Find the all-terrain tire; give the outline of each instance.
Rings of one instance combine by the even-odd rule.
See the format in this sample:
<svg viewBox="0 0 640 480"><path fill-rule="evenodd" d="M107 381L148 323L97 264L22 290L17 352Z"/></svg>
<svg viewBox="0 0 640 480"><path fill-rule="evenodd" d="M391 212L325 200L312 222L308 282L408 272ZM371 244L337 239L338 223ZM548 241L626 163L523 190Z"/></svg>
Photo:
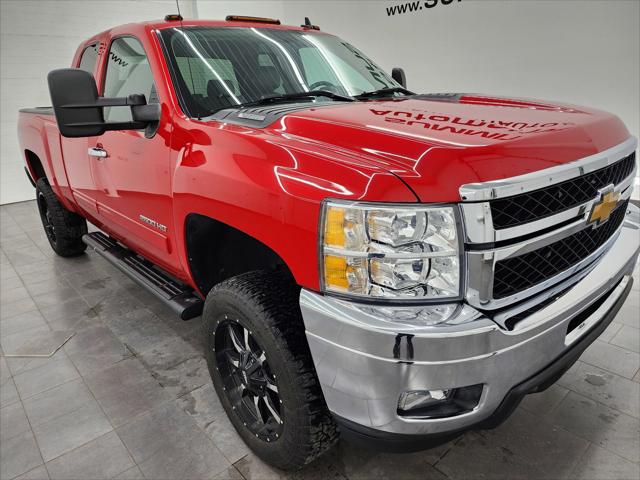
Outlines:
<svg viewBox="0 0 640 480"><path fill-rule="evenodd" d="M87 224L85 219L77 214L68 210L62 205L53 191L46 178L40 178L36 183L36 198L40 215L47 238L53 250L59 255L63 257L73 257L81 254L86 250L86 246L82 240L82 236L87 233Z"/></svg>
<svg viewBox="0 0 640 480"><path fill-rule="evenodd" d="M268 463L284 470L298 470L330 449L337 441L339 436L337 427L325 403L318 380L305 334L299 306L299 289L292 280L282 274L263 271L254 271L231 278L215 286L206 298L203 314L203 322L207 362L214 386L230 420L243 439L256 454ZM263 352L267 368L277 382L281 420L279 433L269 439L260 438L243 423L243 418L235 408L229 390L229 376L224 375L220 353L216 353L224 327L230 323L242 333L246 329L250 332L252 340L245 341Z"/></svg>

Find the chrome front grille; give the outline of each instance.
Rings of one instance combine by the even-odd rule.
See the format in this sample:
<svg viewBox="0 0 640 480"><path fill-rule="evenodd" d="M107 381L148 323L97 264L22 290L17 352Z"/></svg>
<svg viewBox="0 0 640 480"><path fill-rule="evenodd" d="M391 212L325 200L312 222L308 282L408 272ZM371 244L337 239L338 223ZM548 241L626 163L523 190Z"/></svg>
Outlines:
<svg viewBox="0 0 640 480"><path fill-rule="evenodd" d="M545 301L545 293L557 289L560 284L566 287L611 247L622 225L631 193L636 170L635 155L638 140L632 137L622 144L599 154L578 161L502 181L464 185L460 189L465 230L465 242L467 273L467 286L466 299L471 305L484 310L501 310L527 300ZM617 205L607 221L596 228L590 221L592 208L600 202L602 190L611 189L619 199ZM549 200L548 195L555 197L555 201Z"/></svg>
<svg viewBox="0 0 640 480"><path fill-rule="evenodd" d="M617 185L625 179L635 170L635 152L613 164L585 175L581 176L540 189L518 195L491 201L490 205L494 229L503 229L528 223L582 204L596 197L600 189L612 184Z"/></svg>
<svg viewBox="0 0 640 480"><path fill-rule="evenodd" d="M499 299L507 297L532 287L578 264L595 252L616 232L622 223L628 203L627 201L618 205L607 222L599 228L586 228L555 242L528 253L496 262L494 273L493 292L493 299Z"/></svg>

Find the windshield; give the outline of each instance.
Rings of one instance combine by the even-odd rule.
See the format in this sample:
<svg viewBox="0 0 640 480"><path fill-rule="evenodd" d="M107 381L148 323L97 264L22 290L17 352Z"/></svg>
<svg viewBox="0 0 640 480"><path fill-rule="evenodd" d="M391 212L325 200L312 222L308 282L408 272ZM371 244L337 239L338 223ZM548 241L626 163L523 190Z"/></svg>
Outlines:
<svg viewBox="0 0 640 480"><path fill-rule="evenodd" d="M160 32L182 106L188 115L195 117L207 116L218 110L253 102L269 97L318 90L323 90L346 96L352 96L376 90L401 86L378 66L353 46L334 36L303 31L282 30L262 28L210 27L168 28Z"/></svg>

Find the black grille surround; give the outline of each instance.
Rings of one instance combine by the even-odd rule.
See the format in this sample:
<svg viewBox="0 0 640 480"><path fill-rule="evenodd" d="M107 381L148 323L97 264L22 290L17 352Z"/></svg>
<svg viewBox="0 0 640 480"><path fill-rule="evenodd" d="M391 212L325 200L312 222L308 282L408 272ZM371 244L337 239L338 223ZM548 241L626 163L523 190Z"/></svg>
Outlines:
<svg viewBox="0 0 640 480"><path fill-rule="evenodd" d="M636 154L634 152L617 162L588 174L540 189L490 202L494 229L499 230L514 227L552 215L582 204L597 197L599 189L611 184L617 185L631 174L635 169Z"/></svg>
<svg viewBox="0 0 640 480"><path fill-rule="evenodd" d="M494 272L493 299L505 298L532 287L578 264L602 246L618 230L624 219L628 204L628 200L619 205L612 213L608 221L597 228L588 227L576 233L544 247L522 255L502 260L496 263Z"/></svg>

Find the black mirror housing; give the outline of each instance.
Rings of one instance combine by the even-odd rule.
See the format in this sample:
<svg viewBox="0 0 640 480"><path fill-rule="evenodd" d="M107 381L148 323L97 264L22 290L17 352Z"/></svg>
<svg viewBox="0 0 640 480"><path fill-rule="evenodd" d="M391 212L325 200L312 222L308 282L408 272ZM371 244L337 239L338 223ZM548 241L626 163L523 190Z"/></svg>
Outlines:
<svg viewBox="0 0 640 480"><path fill-rule="evenodd" d="M98 96L96 84L93 75L80 69L66 68L51 71L47 77L50 95L57 123L61 134L66 137L83 137L96 136L102 134L104 121L102 108L97 104Z"/></svg>
<svg viewBox="0 0 640 480"><path fill-rule="evenodd" d="M392 78L404 88L407 88L406 77L404 70L401 68L396 67L392 69Z"/></svg>
<svg viewBox="0 0 640 480"><path fill-rule="evenodd" d="M95 80L92 74L79 69L68 68L51 71L48 75L49 90L56 119L61 135L72 138L98 136L109 130L133 130L144 129L147 125L159 122L161 110L160 104L147 104L145 96L141 94L132 94L127 97L111 98L99 97ZM131 107L133 122L104 122L103 107Z"/></svg>

